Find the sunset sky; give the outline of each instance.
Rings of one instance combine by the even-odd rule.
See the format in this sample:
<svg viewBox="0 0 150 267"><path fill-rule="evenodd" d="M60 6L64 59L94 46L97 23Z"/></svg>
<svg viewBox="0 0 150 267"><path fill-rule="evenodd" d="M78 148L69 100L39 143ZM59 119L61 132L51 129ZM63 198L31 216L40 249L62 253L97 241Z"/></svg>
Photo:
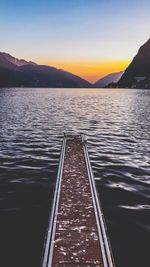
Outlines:
<svg viewBox="0 0 150 267"><path fill-rule="evenodd" d="M146 0L81 0L0 0L0 51L10 53L16 57L34 61L41 64L46 64L70 71L87 79L92 82L109 73L120 71L125 69L136 53L139 47L150 38L150 1Z"/></svg>

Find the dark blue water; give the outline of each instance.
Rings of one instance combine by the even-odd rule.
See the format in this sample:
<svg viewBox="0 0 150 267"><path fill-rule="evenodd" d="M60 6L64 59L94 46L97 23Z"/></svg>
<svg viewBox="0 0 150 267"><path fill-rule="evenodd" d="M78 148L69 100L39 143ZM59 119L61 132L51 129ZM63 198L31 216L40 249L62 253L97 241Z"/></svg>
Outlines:
<svg viewBox="0 0 150 267"><path fill-rule="evenodd" d="M150 245L150 90L135 90L77 89L12 89L0 89L0 267L40 267L44 240L48 221L49 212L51 207L58 166L63 131L84 132L88 138L88 146L93 169L98 190L105 216L115 260L117 267L150 267L149 249Z"/></svg>

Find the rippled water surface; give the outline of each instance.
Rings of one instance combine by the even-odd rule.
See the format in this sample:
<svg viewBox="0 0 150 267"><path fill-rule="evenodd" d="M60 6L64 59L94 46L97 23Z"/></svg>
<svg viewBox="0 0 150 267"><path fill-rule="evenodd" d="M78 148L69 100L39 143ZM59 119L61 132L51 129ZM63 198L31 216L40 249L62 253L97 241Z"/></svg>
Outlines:
<svg viewBox="0 0 150 267"><path fill-rule="evenodd" d="M82 89L17 89L0 89L0 218L0 267L40 267L44 240L56 178L63 132L70 131L77 133L82 132L87 135L89 152L98 190L105 216L115 259L116 267L150 267L150 256L149 252L150 244L150 90Z"/></svg>

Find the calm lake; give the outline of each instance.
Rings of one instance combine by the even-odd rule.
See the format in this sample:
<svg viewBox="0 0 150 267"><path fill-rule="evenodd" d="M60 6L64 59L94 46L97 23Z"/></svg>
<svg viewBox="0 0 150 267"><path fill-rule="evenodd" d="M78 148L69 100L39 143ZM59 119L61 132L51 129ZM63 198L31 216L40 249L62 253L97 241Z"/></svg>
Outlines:
<svg viewBox="0 0 150 267"><path fill-rule="evenodd" d="M150 267L150 261L150 143L150 90L110 89L20 89L13 88L6 89L0 88L0 95L0 267L40 267L46 230L48 225L48 219L53 198L53 194L57 173L63 132L85 133L88 139L88 147L98 192L101 200L115 260L116 267Z"/></svg>

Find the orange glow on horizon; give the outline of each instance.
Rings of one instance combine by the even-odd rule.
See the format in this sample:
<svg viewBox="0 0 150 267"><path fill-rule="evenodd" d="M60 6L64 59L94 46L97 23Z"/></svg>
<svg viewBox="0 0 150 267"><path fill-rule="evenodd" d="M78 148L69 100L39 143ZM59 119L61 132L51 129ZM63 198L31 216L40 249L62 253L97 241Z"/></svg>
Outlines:
<svg viewBox="0 0 150 267"><path fill-rule="evenodd" d="M113 73L123 71L126 69L130 62L130 60L119 60L95 61L69 61L64 62L58 61L54 61L38 60L38 63L46 65L55 67L61 69L65 70L81 77L87 80L92 83L93 83L99 79L111 73Z"/></svg>

